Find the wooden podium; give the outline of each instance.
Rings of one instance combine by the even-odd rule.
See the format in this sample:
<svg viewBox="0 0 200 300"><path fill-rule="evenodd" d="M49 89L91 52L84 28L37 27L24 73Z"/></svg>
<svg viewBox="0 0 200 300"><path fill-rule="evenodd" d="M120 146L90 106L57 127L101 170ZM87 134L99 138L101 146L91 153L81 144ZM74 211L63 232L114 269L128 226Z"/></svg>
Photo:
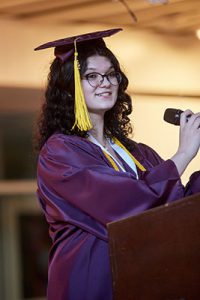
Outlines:
<svg viewBox="0 0 200 300"><path fill-rule="evenodd" d="M109 242L109 247L113 281L113 286L114 300L200 300L200 192L198 194L179 200L167 205L162 206L152 209L133 217L114 222L108 224Z"/></svg>

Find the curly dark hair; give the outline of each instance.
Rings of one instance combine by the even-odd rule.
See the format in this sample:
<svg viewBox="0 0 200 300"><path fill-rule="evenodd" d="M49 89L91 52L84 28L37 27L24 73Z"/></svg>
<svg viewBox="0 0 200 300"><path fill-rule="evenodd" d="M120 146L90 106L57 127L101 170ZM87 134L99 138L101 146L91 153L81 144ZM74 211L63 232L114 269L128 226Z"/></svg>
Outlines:
<svg viewBox="0 0 200 300"><path fill-rule="evenodd" d="M87 132L81 131L76 127L72 130L72 127L75 121L74 108L74 76L73 57L70 57L66 62L62 63L59 58L55 58L50 67L45 95L45 101L42 108L41 114L38 121L37 144L36 148L40 150L46 141L53 133L58 132L68 135L75 135L83 137L86 137ZM94 40L92 43L91 41L78 44L78 57L80 65L80 74L83 75L87 67L87 58L94 55L100 55L108 58L116 71L121 73L122 77L121 83L119 84L118 97L116 103L113 108L106 112L104 118L104 132L107 137L116 137L131 151L134 143L127 136L132 133L132 129L128 115L132 113L132 104L130 96L125 91L128 85L128 79L122 71L117 59L114 55L106 46L103 40Z"/></svg>

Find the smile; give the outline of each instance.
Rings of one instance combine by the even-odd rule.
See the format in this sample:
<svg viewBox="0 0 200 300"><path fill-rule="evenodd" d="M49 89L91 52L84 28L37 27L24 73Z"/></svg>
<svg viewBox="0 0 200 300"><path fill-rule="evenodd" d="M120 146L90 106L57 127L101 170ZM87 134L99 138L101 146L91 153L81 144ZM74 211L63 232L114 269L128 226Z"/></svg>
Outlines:
<svg viewBox="0 0 200 300"><path fill-rule="evenodd" d="M111 92L104 92L96 94L98 96L110 96L111 94Z"/></svg>

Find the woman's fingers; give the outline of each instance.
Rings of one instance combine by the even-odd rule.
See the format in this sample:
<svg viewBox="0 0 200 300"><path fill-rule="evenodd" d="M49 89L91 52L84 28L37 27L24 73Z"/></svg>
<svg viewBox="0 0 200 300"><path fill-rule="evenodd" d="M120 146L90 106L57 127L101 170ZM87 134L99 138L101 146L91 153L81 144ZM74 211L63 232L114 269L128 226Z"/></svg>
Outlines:
<svg viewBox="0 0 200 300"><path fill-rule="evenodd" d="M189 119L193 114L193 112L192 111L188 109L189 110L186 110L181 114L180 119L180 125L181 127L185 125L188 121Z"/></svg>
<svg viewBox="0 0 200 300"><path fill-rule="evenodd" d="M199 128L200 126L200 112L194 114L191 110L187 110L185 111L181 114L180 123L181 127L183 127L187 124L188 127L191 126L195 128Z"/></svg>
<svg viewBox="0 0 200 300"><path fill-rule="evenodd" d="M180 132L179 149L178 151L186 154L191 159L196 155L199 149L200 143L200 129L199 131L200 125L200 113L198 113L194 114L191 110L187 110L181 114L180 127Z"/></svg>
<svg viewBox="0 0 200 300"><path fill-rule="evenodd" d="M193 128L199 129L200 127L200 113L197 113L193 115L192 114L191 125L195 127Z"/></svg>

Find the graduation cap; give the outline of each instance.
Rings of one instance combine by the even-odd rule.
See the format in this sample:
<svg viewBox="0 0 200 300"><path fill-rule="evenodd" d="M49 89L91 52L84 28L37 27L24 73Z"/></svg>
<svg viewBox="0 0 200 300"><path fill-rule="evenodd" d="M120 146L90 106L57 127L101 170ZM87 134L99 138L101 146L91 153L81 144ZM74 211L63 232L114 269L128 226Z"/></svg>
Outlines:
<svg viewBox="0 0 200 300"><path fill-rule="evenodd" d="M105 37L111 36L118 32L122 30L121 28L108 29L110 30L98 31L74 36L45 43L41 45L33 50L40 50L54 47L54 52L55 56L59 58L62 64L74 53L74 74L75 96L75 122L72 129L76 126L82 131L86 131L91 130L92 126L91 122L85 101L84 96L82 89L79 67L77 47L77 44L82 44L85 42L89 42L95 40L101 40Z"/></svg>

